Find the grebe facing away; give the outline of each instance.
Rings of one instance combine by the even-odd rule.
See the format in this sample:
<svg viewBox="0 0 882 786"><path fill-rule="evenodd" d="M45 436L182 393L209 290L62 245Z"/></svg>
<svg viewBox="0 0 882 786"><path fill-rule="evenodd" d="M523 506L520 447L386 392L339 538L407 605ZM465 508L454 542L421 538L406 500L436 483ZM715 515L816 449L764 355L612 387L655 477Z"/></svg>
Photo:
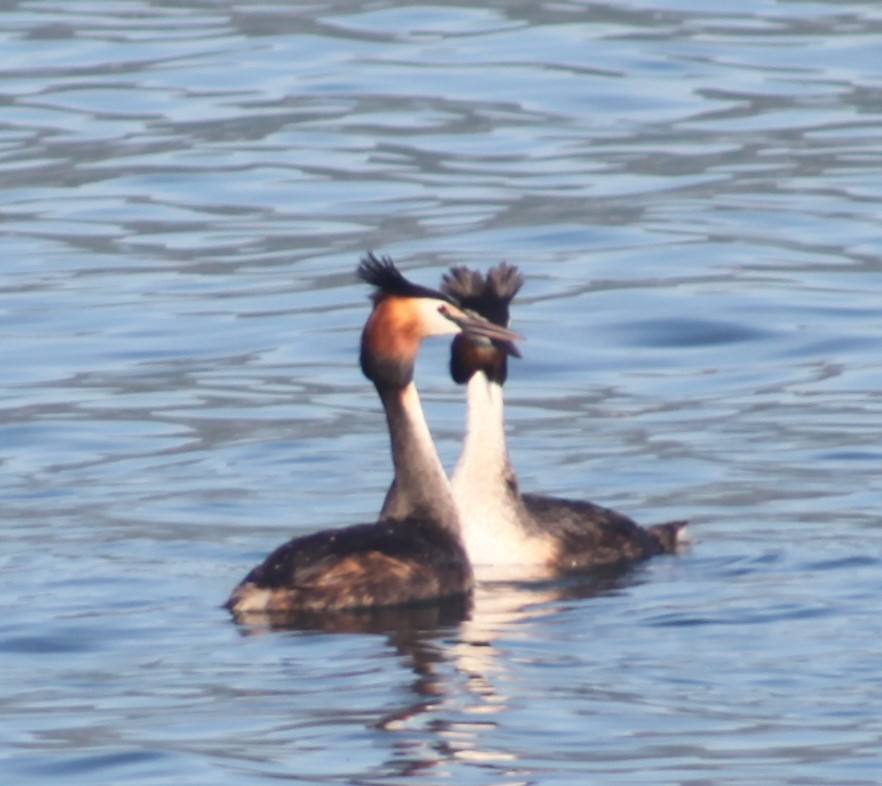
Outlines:
<svg viewBox="0 0 882 786"><path fill-rule="evenodd" d="M503 385L507 374L507 356L500 346L482 338L470 339L460 335L455 337L451 349L451 375L458 384L467 384L467 430L463 448L452 476L452 486L462 525L465 548L478 577L539 577L574 571L621 567L657 554L675 551L686 522L676 522L643 528L625 516L590 502L521 493L508 455L504 429ZM501 325L509 325L509 304L524 282L517 268L503 263L484 276L465 267L454 268L444 276L442 290L471 312L476 312Z"/></svg>
<svg viewBox="0 0 882 786"><path fill-rule="evenodd" d="M360 362L364 374L374 382L387 416L395 475L392 512L382 515L379 521L298 537L277 548L235 588L225 606L238 616L251 612L289 614L368 609L463 597L472 589L472 571L461 542L460 525L450 486L434 446L412 377L418 349L423 338L465 332L479 340L511 341L520 338L512 332L462 310L441 293L412 284L400 274L390 259L366 256L357 270L361 279L374 286L373 308L362 333Z"/></svg>

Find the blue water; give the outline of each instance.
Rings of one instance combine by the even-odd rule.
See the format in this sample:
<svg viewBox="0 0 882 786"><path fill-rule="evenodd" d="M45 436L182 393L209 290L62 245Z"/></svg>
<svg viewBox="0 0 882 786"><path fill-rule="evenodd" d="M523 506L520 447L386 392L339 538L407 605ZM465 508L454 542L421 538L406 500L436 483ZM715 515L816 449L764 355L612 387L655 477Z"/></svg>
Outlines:
<svg viewBox="0 0 882 786"><path fill-rule="evenodd" d="M750 0L725 7L682 0L611 3L161 3L18 2L0 10L0 369L0 604L0 770L3 784L441 784L815 784L853 786L882 783L881 447L882 159L882 11L875 3ZM353 268L368 248L392 254L413 279L434 286L448 265L516 263L528 279L512 316L528 340L507 385L510 446L524 489L591 498L647 522L689 517L697 541L686 555L657 559L610 584L480 587L469 620L413 619L380 633L238 629L219 607L233 585L270 549L295 534L374 518L390 476L384 423L375 395L356 367L357 335L369 307ZM446 378L446 346L426 346L417 376L443 460L454 462L463 428L462 394Z"/></svg>

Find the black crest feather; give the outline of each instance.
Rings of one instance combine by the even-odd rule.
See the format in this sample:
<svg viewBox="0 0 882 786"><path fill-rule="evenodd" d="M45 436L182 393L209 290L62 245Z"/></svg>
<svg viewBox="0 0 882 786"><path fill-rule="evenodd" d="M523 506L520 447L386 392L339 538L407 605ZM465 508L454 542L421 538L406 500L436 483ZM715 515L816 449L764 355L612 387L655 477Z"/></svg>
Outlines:
<svg viewBox="0 0 882 786"><path fill-rule="evenodd" d="M372 296L375 302L387 297L424 298L434 298L444 300L450 300L447 296L435 290L417 285L410 281L399 271L391 258L387 256L378 256L369 251L361 260L357 270L358 277L367 284L376 287L376 291Z"/></svg>
<svg viewBox="0 0 882 786"><path fill-rule="evenodd" d="M498 325L507 325L509 321L509 304L523 284L523 277L515 266L504 262L488 271L486 277L479 272L463 266L454 267L442 278L442 291L459 303L462 307L473 311Z"/></svg>
<svg viewBox="0 0 882 786"><path fill-rule="evenodd" d="M487 287L494 295L509 304L524 284L524 278L516 266L503 262L490 270L487 275Z"/></svg>

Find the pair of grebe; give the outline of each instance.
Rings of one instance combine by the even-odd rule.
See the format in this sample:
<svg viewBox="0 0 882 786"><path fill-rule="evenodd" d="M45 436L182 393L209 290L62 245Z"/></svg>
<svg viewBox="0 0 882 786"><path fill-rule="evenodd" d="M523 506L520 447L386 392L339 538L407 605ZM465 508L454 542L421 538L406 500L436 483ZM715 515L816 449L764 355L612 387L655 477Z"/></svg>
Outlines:
<svg viewBox="0 0 882 786"><path fill-rule="evenodd" d="M513 343L521 338L508 328L508 306L523 281L515 268L502 264L485 276L465 268L455 268L443 280L443 293L410 283L389 259L367 255L358 267L358 277L375 288L372 309L361 336L361 370L374 383L385 411L390 434L394 476L378 521L298 537L277 548L236 587L225 605L238 617L251 613L282 614L354 611L468 598L475 584L473 566L502 565L552 575L575 570L629 564L659 553L674 551L682 522L643 529L629 519L591 503L520 494L504 439L502 390L509 356L519 354ZM430 434L413 378L416 357L423 338L454 334L450 370L455 381L467 385L468 432L451 481L447 478Z"/></svg>

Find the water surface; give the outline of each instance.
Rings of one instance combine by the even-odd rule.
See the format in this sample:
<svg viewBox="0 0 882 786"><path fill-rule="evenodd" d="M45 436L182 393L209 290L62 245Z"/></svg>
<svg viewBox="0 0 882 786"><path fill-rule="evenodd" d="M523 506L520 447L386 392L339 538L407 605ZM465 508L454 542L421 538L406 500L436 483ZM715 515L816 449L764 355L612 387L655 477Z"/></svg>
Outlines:
<svg viewBox="0 0 882 786"><path fill-rule="evenodd" d="M747 0L730 9L682 0L625 3L174 3L17 2L0 13L0 218L5 246L0 272L0 488L3 500L0 758L5 783L251 784L277 782L368 784L877 784L882 770L879 476L882 163L878 140L882 108L882 12L872 3ZM293 535L374 518L389 479L386 435L376 396L356 368L357 339L369 305L353 268L369 247L391 254L419 282L434 286L448 265L515 262L528 278L513 317L528 340L507 385L510 446L524 489L591 498L648 522L689 517L698 541L687 555L656 560L611 583L481 586L469 619L413 618L374 632L240 629L218 608L232 586L270 549ZM461 393L446 379L446 347L426 347L418 378L443 459L454 462L462 430Z"/></svg>

